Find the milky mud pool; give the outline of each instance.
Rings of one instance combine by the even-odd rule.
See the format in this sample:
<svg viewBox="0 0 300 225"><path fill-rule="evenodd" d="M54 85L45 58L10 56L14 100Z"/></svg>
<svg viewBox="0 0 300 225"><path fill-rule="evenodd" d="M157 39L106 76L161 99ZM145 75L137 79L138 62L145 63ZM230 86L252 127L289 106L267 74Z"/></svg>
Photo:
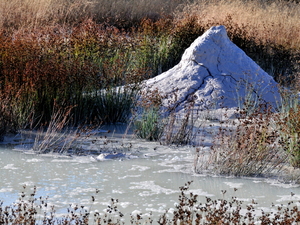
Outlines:
<svg viewBox="0 0 300 225"><path fill-rule="evenodd" d="M63 156L47 154L29 154L24 151L12 151L13 147L2 145L0 151L0 183L0 198L4 205L9 205L18 199L20 193L24 191L23 186L27 186L25 192L31 193L34 186L38 187L36 196L48 197L48 204L55 206L57 213L66 213L70 204L84 206L88 211L104 213L112 198L118 199L117 208L125 215L124 220L129 219L131 214L142 213L146 216L152 212L152 217L157 218L167 210L171 213L175 209L180 192L179 187L189 181L193 181L188 191L198 195L199 202L205 202L206 196L215 199L236 197L248 204L254 200L259 204L255 206L259 209L268 210L272 203L277 204L286 204L291 200L297 203L300 198L300 189L298 185L282 184L273 179L253 178L240 178L209 176L193 173L193 161L196 150L192 147L173 147L163 146L157 143L131 139L134 148L139 155L134 156L100 160L90 155L82 156ZM226 189L226 194L221 193ZM91 201L93 196L96 201Z"/></svg>

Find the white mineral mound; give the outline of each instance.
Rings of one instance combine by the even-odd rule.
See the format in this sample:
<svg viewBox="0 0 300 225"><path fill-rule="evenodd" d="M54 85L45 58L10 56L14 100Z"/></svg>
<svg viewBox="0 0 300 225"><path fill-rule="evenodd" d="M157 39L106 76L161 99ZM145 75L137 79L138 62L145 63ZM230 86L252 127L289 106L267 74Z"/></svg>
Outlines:
<svg viewBox="0 0 300 225"><path fill-rule="evenodd" d="M195 104L201 108L223 108L242 107L245 102L253 103L257 105L260 103L267 103L275 107L280 100L278 85L271 76L264 71L250 58L228 38L226 30L224 26L216 26L211 28L193 42L190 47L186 49L179 64L167 71L145 82L146 86L152 90L156 89L161 93L167 96L163 101L165 105L172 103L178 110L182 109L191 99L195 99Z"/></svg>

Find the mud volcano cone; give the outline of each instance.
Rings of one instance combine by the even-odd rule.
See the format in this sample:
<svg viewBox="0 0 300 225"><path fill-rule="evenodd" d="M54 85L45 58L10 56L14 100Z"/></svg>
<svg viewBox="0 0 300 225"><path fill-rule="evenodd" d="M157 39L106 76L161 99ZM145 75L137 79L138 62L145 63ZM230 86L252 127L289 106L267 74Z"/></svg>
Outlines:
<svg viewBox="0 0 300 225"><path fill-rule="evenodd" d="M226 30L224 26L213 26L201 36L196 39L185 51L180 62L175 66L169 70L145 82L147 88L152 89L156 89L167 97L163 101L165 105L172 104L178 110L183 109L187 103L192 100L195 101L195 105L201 108L211 108L215 109L225 107L229 108L236 107L242 108L244 104L252 104L256 106L262 103L266 103L276 108L280 100L278 85L271 76L262 69L238 47L228 38Z"/></svg>

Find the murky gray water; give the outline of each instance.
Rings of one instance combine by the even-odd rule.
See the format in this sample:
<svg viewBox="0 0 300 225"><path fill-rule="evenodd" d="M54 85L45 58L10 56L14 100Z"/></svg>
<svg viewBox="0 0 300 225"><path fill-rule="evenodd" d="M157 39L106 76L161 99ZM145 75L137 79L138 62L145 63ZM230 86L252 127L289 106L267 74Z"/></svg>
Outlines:
<svg viewBox="0 0 300 225"><path fill-rule="evenodd" d="M49 203L55 205L58 211L64 212L70 203L86 206L89 210L103 212L112 198L119 199L118 207L120 211L128 216L133 212L152 213L156 215L164 213L166 209L172 210L178 199L179 189L185 182L193 180L190 191L199 195L199 200L204 202L206 196L216 199L223 197L221 190L227 190L225 197L230 199L233 195L249 203L254 199L259 203L257 207L269 207L271 203L280 204L292 200L300 200L300 188L296 186L279 184L275 180L267 179L240 179L202 176L194 174L192 170L194 153L194 148L173 148L161 146L159 144L136 141L139 146L144 145L148 147L140 151L140 157L96 161L92 156L63 157L28 154L17 151L11 151L12 147L0 146L0 200L4 201L4 205L9 205L17 199L25 183L29 192L33 186L37 186L37 196L49 197ZM95 196L95 202L91 202L91 196ZM98 194L95 193L96 189L100 190ZM235 193L234 188L239 189ZM292 191L295 195L291 196Z"/></svg>

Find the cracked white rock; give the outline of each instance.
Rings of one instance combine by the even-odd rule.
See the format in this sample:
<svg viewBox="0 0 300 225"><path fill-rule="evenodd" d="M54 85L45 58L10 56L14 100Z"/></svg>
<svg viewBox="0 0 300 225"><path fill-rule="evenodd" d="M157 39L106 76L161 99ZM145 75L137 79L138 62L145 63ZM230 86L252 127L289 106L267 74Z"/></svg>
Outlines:
<svg viewBox="0 0 300 225"><path fill-rule="evenodd" d="M158 91L167 96L163 102L166 106L171 103L179 110L183 109L188 101L192 96L195 100L195 105L201 108L214 108L214 109L226 107L230 108L235 107L242 107L245 101L250 101L256 104L263 103L267 103L276 108L280 100L278 85L271 76L264 71L250 58L228 38L226 30L224 26L214 26L207 31L193 42L190 47L186 49L179 64L167 71L145 82L145 86L151 90L158 89Z"/></svg>

